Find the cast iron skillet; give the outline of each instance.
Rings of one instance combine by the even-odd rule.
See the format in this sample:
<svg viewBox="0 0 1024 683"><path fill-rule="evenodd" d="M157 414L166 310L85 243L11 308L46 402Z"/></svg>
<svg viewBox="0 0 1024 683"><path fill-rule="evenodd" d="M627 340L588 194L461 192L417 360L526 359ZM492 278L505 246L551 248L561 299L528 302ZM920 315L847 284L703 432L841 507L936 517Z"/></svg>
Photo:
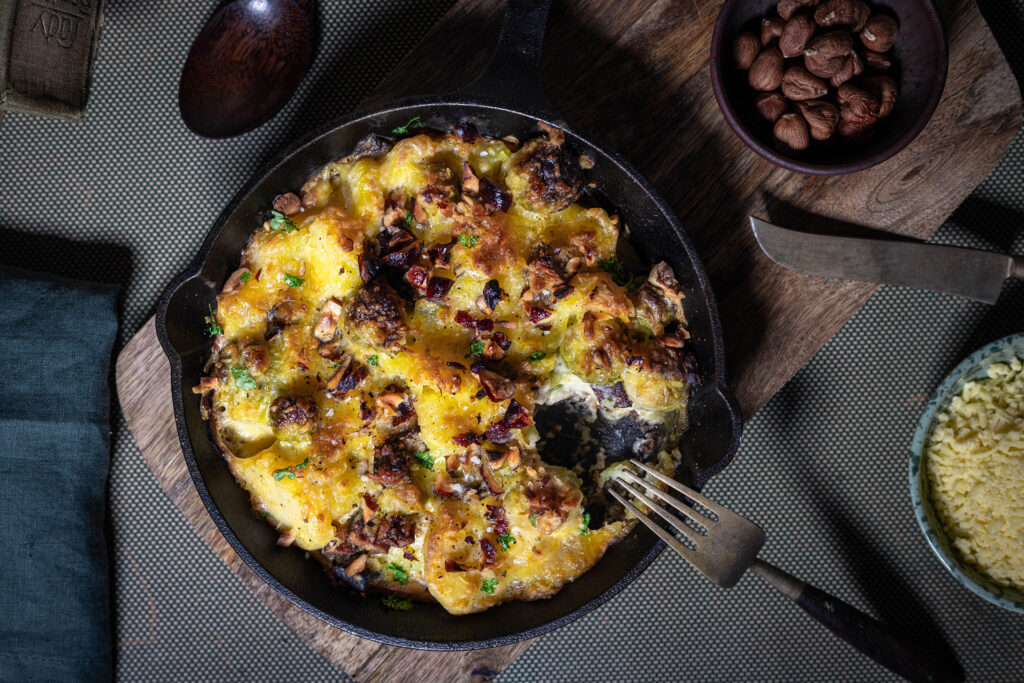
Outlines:
<svg viewBox="0 0 1024 683"><path fill-rule="evenodd" d="M403 100L376 110L355 113L293 145L240 190L220 215L189 268L169 285L161 297L157 318L157 334L170 362L174 410L180 442L193 481L214 522L234 549L261 578L302 609L345 631L387 644L433 650L460 650L499 646L534 637L565 624L604 603L638 576L665 547L642 526L612 548L596 566L548 600L504 604L481 614L454 617L435 604L418 606L407 612L388 611L379 601L331 584L321 566L296 549L276 546L277 533L252 513L248 494L236 483L209 438L197 396L190 391L199 381L210 346L203 320L254 229L261 223L275 194L297 188L327 163L348 155L359 140L371 133L385 134L419 115L427 127L444 131L461 118L473 122L481 133L499 137L511 134L525 141L538 134L537 120L564 128L568 142L576 152L589 154L597 164L587 174L602 196L592 198L613 205L630 230L630 242L647 265L666 259L674 269L687 296L684 303L701 380L689 400L690 427L680 443L685 463L678 476L699 487L728 464L739 444L742 422L738 407L726 386L721 333L715 301L702 265L690 241L669 207L629 163L563 122L542 93L539 77L540 54L549 0L510 0L492 61L479 78L463 90L453 94ZM629 440L620 438L617 451Z"/></svg>

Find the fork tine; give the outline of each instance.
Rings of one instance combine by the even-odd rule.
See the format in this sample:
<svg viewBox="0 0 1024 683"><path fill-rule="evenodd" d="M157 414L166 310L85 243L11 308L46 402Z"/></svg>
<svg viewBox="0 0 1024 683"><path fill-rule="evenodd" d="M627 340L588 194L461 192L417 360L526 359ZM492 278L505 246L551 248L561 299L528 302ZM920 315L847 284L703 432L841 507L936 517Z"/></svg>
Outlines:
<svg viewBox="0 0 1024 683"><path fill-rule="evenodd" d="M652 468L645 464L632 458L629 462L675 490L698 503L704 507L718 515L729 514L728 509L718 504L694 490L681 484L673 479Z"/></svg>
<svg viewBox="0 0 1024 683"><path fill-rule="evenodd" d="M677 512L687 517L696 523L706 527L716 522L670 494L656 487L652 482L648 481L628 470L622 469L615 474L619 479L626 478L631 482L643 487L647 492L662 499Z"/></svg>
<svg viewBox="0 0 1024 683"><path fill-rule="evenodd" d="M696 566L696 564L699 560L699 555L694 551L682 543L668 532L644 514L617 491L610 487L607 491L627 509L633 513L639 520L662 540L692 565Z"/></svg>
<svg viewBox="0 0 1024 683"><path fill-rule="evenodd" d="M698 544L703 535L700 532L688 526L663 508L641 491L619 479L615 481L632 495L645 504L651 510L668 522L674 529L694 543Z"/></svg>

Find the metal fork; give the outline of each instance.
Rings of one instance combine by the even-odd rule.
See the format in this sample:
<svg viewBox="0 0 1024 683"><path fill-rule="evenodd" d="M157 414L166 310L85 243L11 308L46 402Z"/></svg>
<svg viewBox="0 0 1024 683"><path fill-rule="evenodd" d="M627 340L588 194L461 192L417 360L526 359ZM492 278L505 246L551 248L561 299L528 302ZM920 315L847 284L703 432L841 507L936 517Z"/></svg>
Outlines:
<svg viewBox="0 0 1024 683"><path fill-rule="evenodd" d="M963 673L952 657L939 655L934 649L926 654L902 641L882 623L852 606L810 585L756 557L765 542L765 533L759 526L641 462L629 460L633 466L696 504L692 505L661 489L650 480L625 467L617 473L613 481L665 521L690 543L686 545L630 502L614 488L609 488L609 493L654 533L715 584L727 588L734 586L751 566L763 578L834 633L877 662L911 681L963 681ZM672 511L667 510L652 497L662 500Z"/></svg>

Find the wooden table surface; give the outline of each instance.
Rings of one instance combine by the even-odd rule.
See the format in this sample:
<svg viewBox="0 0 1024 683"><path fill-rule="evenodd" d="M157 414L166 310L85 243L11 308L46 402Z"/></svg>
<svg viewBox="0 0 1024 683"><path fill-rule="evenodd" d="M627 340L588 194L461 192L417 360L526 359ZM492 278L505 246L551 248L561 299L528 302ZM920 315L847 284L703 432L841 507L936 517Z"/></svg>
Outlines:
<svg viewBox="0 0 1024 683"><path fill-rule="evenodd" d="M713 0L555 0L544 51L543 76L549 97L566 120L608 142L644 172L682 219L706 264L718 298L725 335L730 382L747 416L756 411L849 319L875 290L875 285L812 278L784 270L760 254L744 219L750 212L783 224L799 225L811 216L824 229L856 224L921 238L931 235L998 162L1018 132L1022 112L1017 82L973 1L947 3L944 13L950 50L949 76L943 98L928 128L905 151L876 168L850 176L826 178L799 175L777 168L750 151L728 128L712 95L707 60L712 28L720 3ZM468 653L424 653L383 646L335 630L280 598L245 566L214 527L188 476L175 435L169 392L169 368L159 349L151 320L126 347L117 361L119 399L133 435L160 484L201 535L270 609L326 658L360 681L415 677L425 680L483 680L501 671L530 643ZM408 95L448 91L470 80L483 65L496 38L502 0L459 0L373 93L367 105Z"/></svg>

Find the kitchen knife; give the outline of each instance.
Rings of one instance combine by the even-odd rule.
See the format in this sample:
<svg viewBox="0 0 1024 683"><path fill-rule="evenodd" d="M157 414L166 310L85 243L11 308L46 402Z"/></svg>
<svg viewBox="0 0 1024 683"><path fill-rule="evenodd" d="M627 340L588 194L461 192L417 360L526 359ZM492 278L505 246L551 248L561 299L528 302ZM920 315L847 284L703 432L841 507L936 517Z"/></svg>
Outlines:
<svg viewBox="0 0 1024 683"><path fill-rule="evenodd" d="M1024 278L1024 258L971 249L920 243L817 235L789 230L750 215L750 222L755 236L763 252L778 264L801 273L825 277L900 285L948 293L992 304L998 299L1003 282L1009 277Z"/></svg>

